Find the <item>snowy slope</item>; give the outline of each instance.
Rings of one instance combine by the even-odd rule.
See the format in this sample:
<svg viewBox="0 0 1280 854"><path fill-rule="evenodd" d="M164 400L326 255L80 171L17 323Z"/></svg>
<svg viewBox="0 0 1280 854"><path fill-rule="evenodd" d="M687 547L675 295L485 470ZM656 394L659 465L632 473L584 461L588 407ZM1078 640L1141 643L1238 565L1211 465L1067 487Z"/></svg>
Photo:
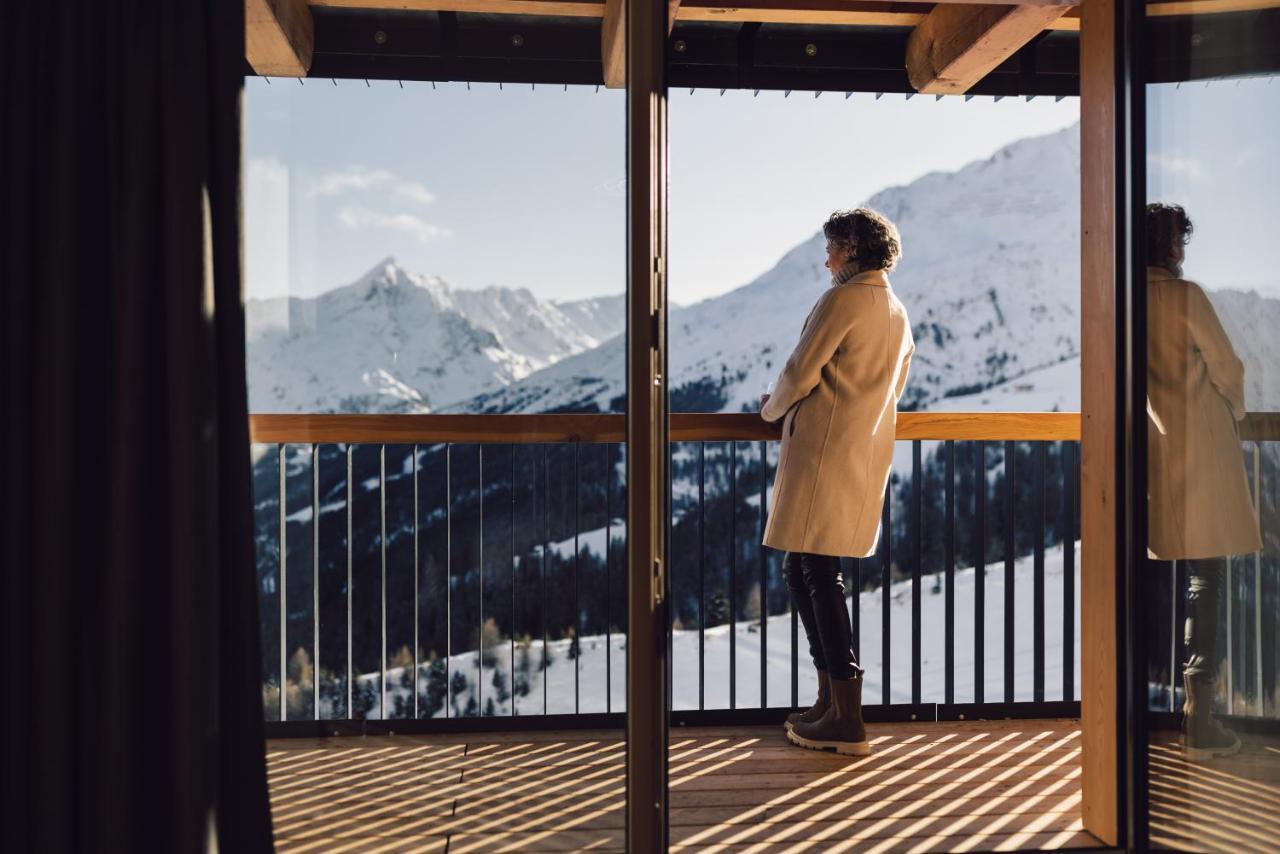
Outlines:
<svg viewBox="0 0 1280 854"><path fill-rule="evenodd" d="M625 636L583 636L578 660L569 658L569 640L549 642L550 661L543 676L541 640L532 640L527 651L516 647L516 666L527 656L529 693L515 699L518 714L574 713L576 676L578 712L606 711L606 685L612 711L625 710ZM760 653L766 649L766 700L771 707L791 705L791 617L782 613L768 618L763 645L759 621L709 627L704 633L704 707L729 708L729 647L734 644L736 661L735 700L740 709L760 706ZM922 578L921 617L922 632L921 665L923 702L941 702L945 699L944 578L939 572ZM1059 545L1047 550L1045 557L1045 698L1062 699L1064 653L1062 611L1065 584L1063 548ZM1004 564L998 561L985 567L984 698L991 703L1004 699ZM1014 699L1020 701L1033 699L1033 559L1029 556L1016 561L1014 575ZM911 703L912 636L911 632L912 591L910 580L891 584L889 680L891 703ZM971 567L955 570L955 702L974 701L975 570ZM863 591L859 597L860 661L866 671L864 702L875 705L883 700L884 664L881 643L882 590ZM467 689L454 699L448 715L459 714L475 691L479 675L481 708L494 693L495 669L500 683L511 686L512 653L508 643L494 649L497 665L478 674L476 652L457 653L448 659L449 674L463 674ZM698 709L699 631L675 630L673 640L674 709ZM816 695L816 677L807 656L803 630L798 628L797 696L802 705ZM1072 583L1075 612L1072 635L1072 699L1079 697L1079 546L1077 542ZM411 708L412 697L402 685L403 668L388 669L389 706L398 697ZM511 714L510 700L494 701L494 714ZM376 693L377 673L357 678ZM325 715L341 715L342 709L327 709ZM420 671L419 684L425 686L425 665Z"/></svg>
<svg viewBox="0 0 1280 854"><path fill-rule="evenodd" d="M623 322L608 323L611 298L581 301L565 310L522 289L491 287L475 291L455 290L439 278L409 273L388 257L355 282L313 298L281 298L247 301L247 369L252 412L428 412L488 389L504 386L569 356L595 348Z"/></svg>
<svg viewBox="0 0 1280 854"><path fill-rule="evenodd" d="M626 313L625 294L555 302L556 307L581 330L594 338L599 342L603 342L623 332L625 328Z"/></svg>
<svg viewBox="0 0 1280 854"><path fill-rule="evenodd" d="M1078 353L1079 291L1078 127L1019 142L954 173L931 173L906 186L883 190L867 202L897 221L903 236L905 258L891 277L912 318L918 348L905 405L920 408L952 395L968 393L1071 359ZM829 284L821 233L815 233L754 281L729 293L671 312L672 389L701 387L688 408L733 411L752 405L781 366L799 334L808 310ZM477 411L540 411L608 406L623 391L623 341L619 336L598 351L567 359L500 392L483 396L467 406Z"/></svg>

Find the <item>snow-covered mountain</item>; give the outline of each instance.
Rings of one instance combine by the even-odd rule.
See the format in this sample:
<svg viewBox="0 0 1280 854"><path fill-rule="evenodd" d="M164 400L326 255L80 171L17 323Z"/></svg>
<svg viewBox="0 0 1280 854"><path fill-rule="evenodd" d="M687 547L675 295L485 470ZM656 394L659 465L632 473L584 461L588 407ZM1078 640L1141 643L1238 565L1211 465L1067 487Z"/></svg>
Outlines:
<svg viewBox="0 0 1280 854"><path fill-rule="evenodd" d="M248 305L250 405L255 412L524 412L617 410L625 390L625 303L622 295L552 303L521 289L455 290L438 278L414 275L387 258L356 282L313 299L251 300ZM866 202L898 223L905 255L891 278L912 319L917 348L903 407L936 409L1073 410L1079 407L1079 158L1078 125L1052 134L1021 140L954 172L937 172L876 194ZM718 297L671 310L670 322L671 386L675 411L736 411L752 408L793 347L809 309L829 283L821 232L815 232L754 281ZM1232 289L1233 282L1205 282L1206 287L1248 368L1248 405L1254 409L1280 409L1280 385L1270 373L1280 354L1271 331L1280 320L1280 301Z"/></svg>
<svg viewBox="0 0 1280 854"><path fill-rule="evenodd" d="M1020 141L953 173L930 173L906 186L885 189L867 202L897 222L904 240L904 258L891 278L912 319L918 347L904 405L919 408L952 396L969 394L1072 359L1078 354L1079 304L1079 154L1077 125L1049 135ZM752 406L790 352L811 306L830 283L820 230L787 253L774 267L749 284L721 296L672 311L670 322L671 376L676 409L731 410ZM623 392L624 342L618 337L596 351L567 359L506 388L480 396L466 407L478 411L534 411L605 408Z"/></svg>
<svg viewBox="0 0 1280 854"><path fill-rule="evenodd" d="M592 349L624 327L621 296L556 304L540 299L527 290L490 287L480 290L455 290L440 278L409 273L388 257L355 282L314 297L247 301L247 355L251 412L428 412L483 391L502 387L572 355Z"/></svg>

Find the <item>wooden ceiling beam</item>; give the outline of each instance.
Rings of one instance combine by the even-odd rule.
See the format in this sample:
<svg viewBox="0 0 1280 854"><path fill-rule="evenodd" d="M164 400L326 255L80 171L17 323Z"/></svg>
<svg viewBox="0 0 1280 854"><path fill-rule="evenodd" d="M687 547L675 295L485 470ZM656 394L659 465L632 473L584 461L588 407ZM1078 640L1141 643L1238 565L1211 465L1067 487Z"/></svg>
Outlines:
<svg viewBox="0 0 1280 854"><path fill-rule="evenodd" d="M625 62L625 7L624 0L605 0L603 6L604 12L601 31L601 51L604 83L607 88L625 88L626 83ZM672 30L681 4L681 0L668 0L668 36Z"/></svg>
<svg viewBox="0 0 1280 854"><path fill-rule="evenodd" d="M625 88L626 78L626 25L626 12L624 0L605 0L603 5L604 13L601 30L601 48L603 81L606 88Z"/></svg>
<svg viewBox="0 0 1280 854"><path fill-rule="evenodd" d="M1034 5L963 5L939 4L917 25L908 38L906 60L909 81L918 92L930 94L963 94L1032 39L1066 14L1073 7Z"/></svg>
<svg viewBox="0 0 1280 854"><path fill-rule="evenodd" d="M256 73L263 76L305 77L311 65L314 45L314 28L312 15L307 0L245 0L245 50L246 58Z"/></svg>
<svg viewBox="0 0 1280 854"><path fill-rule="evenodd" d="M711 22L805 24L810 25L883 26L914 27L923 21L935 0L905 0L901 2L877 2L873 0L740 0L730 5L721 0L684 0L672 3L671 20ZM605 0L310 0L313 6L378 10L446 11L472 13L604 18L606 11ZM1078 18L1069 16L1054 22L1049 29L1078 30ZM1056 0L990 0L995 5L1015 5L1021 2L1056 2ZM1277 2L1277 0L1231 0L1231 2ZM962 0L940 0L948 5ZM1078 0L1068 0L1068 5L1078 5Z"/></svg>

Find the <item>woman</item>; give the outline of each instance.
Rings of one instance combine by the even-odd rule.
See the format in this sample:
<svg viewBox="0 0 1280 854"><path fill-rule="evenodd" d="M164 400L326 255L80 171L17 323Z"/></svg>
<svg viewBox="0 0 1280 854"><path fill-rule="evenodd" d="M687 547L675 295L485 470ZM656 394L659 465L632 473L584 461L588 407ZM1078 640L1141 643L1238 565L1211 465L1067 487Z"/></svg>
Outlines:
<svg viewBox="0 0 1280 854"><path fill-rule="evenodd" d="M763 544L786 552L783 565L795 607L804 627L819 684L818 701L808 710L787 719L788 738L801 746L863 756L870 752L861 715L862 671L853 655L839 556L863 557L874 553L895 440L896 406L903 391L914 346L906 311L891 289L887 275L901 256L901 242L895 226L878 212L861 208L834 213L824 225L832 284L809 313L799 341L776 382L774 392L762 399L761 417L770 422L783 419L781 452Z"/></svg>
<svg viewBox="0 0 1280 854"><path fill-rule="evenodd" d="M1261 548L1261 538L1244 467L1237 422L1245 416L1244 365L1237 356L1209 299L1198 285L1181 277L1186 245L1194 227L1182 207L1154 203L1147 208L1148 320L1149 550L1159 560L1185 560L1191 573L1185 636L1189 658L1184 664L1184 745L1189 759L1198 760L1233 754L1240 749L1240 740L1211 717L1210 707L1220 659L1218 652L1218 610L1226 556L1256 552Z"/></svg>

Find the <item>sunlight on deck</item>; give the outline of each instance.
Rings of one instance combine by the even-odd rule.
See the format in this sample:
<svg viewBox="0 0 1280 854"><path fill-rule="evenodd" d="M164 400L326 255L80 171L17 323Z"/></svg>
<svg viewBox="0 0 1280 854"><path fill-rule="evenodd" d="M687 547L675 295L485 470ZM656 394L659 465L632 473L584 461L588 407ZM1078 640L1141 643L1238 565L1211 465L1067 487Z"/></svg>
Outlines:
<svg viewBox="0 0 1280 854"><path fill-rule="evenodd" d="M1238 755L1197 764L1185 759L1177 735L1165 733L1154 736L1149 746L1150 834L1152 845L1200 851L1275 851L1280 834L1280 769L1270 739L1263 741L1242 735L1246 747Z"/></svg>
<svg viewBox="0 0 1280 854"><path fill-rule="evenodd" d="M681 728L672 732L670 747L670 816L672 849L707 851L979 851L1092 846L1098 842L1082 829L1080 817L1080 734L1078 720L1040 720L876 725L869 727L874 750L870 757L844 757L795 748L776 727ZM276 842L281 851L621 851L624 847L624 745L615 731L274 740L269 743L268 760Z"/></svg>

